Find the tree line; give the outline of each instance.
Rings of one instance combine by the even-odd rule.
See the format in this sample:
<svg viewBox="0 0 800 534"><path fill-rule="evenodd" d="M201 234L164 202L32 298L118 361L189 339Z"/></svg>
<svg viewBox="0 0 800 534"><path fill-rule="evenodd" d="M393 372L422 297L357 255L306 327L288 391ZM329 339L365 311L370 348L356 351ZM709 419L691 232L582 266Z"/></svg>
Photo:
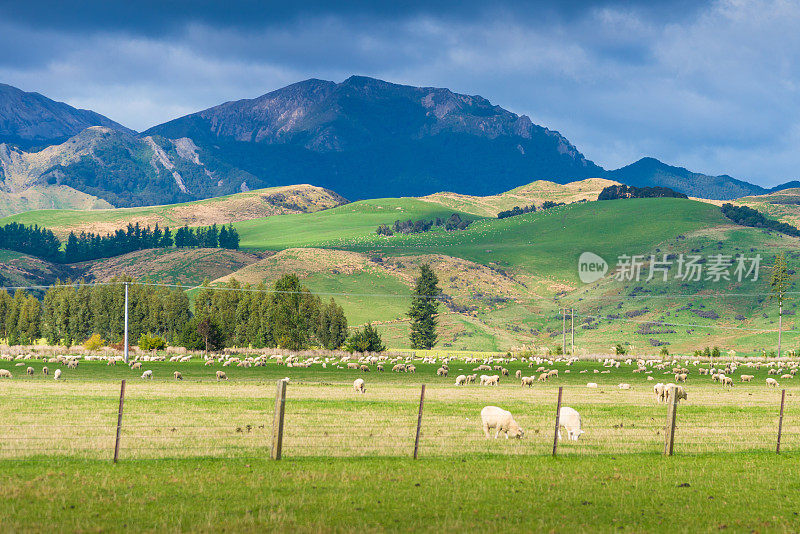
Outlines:
<svg viewBox="0 0 800 534"><path fill-rule="evenodd" d="M12 296L5 290L0 291L0 338L11 345L32 344L43 338L51 345L71 346L83 343L95 334L110 344L122 342L124 334L124 282L129 282L129 340L132 344L143 336L158 337L167 343L192 349L218 349L235 346L260 348L278 347L296 350L316 346L332 349L340 348L347 339L348 328L343 309L332 299L326 303L302 286L296 275L284 275L269 288L263 283L257 286L241 285L235 279L217 290L205 284L199 289L192 304L187 293L179 289L138 284L130 279L118 279L107 285L95 285L82 282L57 284L47 289L41 301L24 290L17 290Z"/></svg>
<svg viewBox="0 0 800 534"><path fill-rule="evenodd" d="M223 286L210 287L207 281L197 290L192 303L188 294L177 288L140 284L129 278L114 279L108 284L90 284L82 281L58 283L45 291L41 300L23 290L17 290L12 295L5 289L0 290L0 339L11 345L31 345L43 339L50 345L72 346L82 344L96 348L106 343L121 349L124 336L125 282L129 288L129 342L144 348L162 348L168 344L194 350L218 350L226 347L279 348L294 350L317 347L333 350L344 348L352 352L380 352L386 349L377 330L370 323L348 335L348 324L343 308L332 298L326 302L302 285L296 275L286 274L272 284L242 285L234 278ZM407 314L411 321L411 346L418 349L431 349L438 340L438 308L442 293L437 277L429 265L423 265L415 286L411 305Z"/></svg>
<svg viewBox="0 0 800 534"><path fill-rule="evenodd" d="M518 206L514 206L511 210L500 211L497 216L498 219L502 219L523 214L535 212L537 211L536 205L532 204L531 205L522 207ZM548 201L544 201L540 209L545 210L555 207L565 205L563 202Z"/></svg>
<svg viewBox="0 0 800 534"><path fill-rule="evenodd" d="M722 212L726 217L740 225L759 228L768 228L791 236L800 237L800 229L789 224L768 218L758 211L752 208L745 206L735 206L729 203L725 203L721 208Z"/></svg>
<svg viewBox="0 0 800 534"><path fill-rule="evenodd" d="M52 231L37 225L28 226L18 223L10 223L0 227L0 249L6 249L38 257L57 263L72 263L112 257L143 249L178 247L195 247L239 249L239 233L231 224L218 226L192 228L185 226L177 230L174 235L169 227L160 228L157 223L153 229L148 225L143 227L138 223L128 224L127 228L103 235L91 232L70 233L62 249L62 243Z"/></svg>
<svg viewBox="0 0 800 534"><path fill-rule="evenodd" d="M445 219L440 217L430 220L420 220L414 221L410 220L404 221L400 220L396 220L392 226L382 224L378 226L376 233L380 235L391 236L396 233L403 234L409 234L422 233L430 231L435 227L443 227L447 231L465 230L474 221L463 218L457 213L453 213L451 216Z"/></svg>
<svg viewBox="0 0 800 534"><path fill-rule="evenodd" d="M687 195L662 186L646 187L639 187L624 185L614 185L604 188L598 196L598 200L611 200L629 198L677 198L688 199Z"/></svg>

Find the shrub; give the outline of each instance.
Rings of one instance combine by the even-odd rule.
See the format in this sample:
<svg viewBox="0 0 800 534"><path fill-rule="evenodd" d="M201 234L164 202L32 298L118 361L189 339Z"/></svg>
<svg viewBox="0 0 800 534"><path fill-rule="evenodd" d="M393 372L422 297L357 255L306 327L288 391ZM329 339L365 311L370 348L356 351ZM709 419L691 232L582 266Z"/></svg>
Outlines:
<svg viewBox="0 0 800 534"><path fill-rule="evenodd" d="M165 339L159 336L145 333L140 336L138 343L139 348L143 350L161 350L165 349L167 344Z"/></svg>
<svg viewBox="0 0 800 534"><path fill-rule="evenodd" d="M103 340L100 334L95 333L84 342L84 348L90 351L94 351L97 350L105 344L105 340Z"/></svg>
<svg viewBox="0 0 800 534"><path fill-rule="evenodd" d="M345 343L344 348L349 352L383 352L387 348L383 345L381 337L377 330L371 324L367 324L363 330L358 330L349 337Z"/></svg>

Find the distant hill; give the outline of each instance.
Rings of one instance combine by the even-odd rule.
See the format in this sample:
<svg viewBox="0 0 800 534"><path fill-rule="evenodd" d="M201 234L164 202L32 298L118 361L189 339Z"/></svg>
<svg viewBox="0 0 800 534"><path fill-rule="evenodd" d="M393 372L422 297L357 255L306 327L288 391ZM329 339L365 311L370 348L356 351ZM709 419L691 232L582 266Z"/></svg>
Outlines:
<svg viewBox="0 0 800 534"><path fill-rule="evenodd" d="M15 87L0 83L0 143L12 144L25 149L38 148L60 143L92 126L102 126L121 131L131 132L126 128L106 117L90 110L77 109L64 103L52 100L38 93L23 91Z"/></svg>
<svg viewBox="0 0 800 534"><path fill-rule="evenodd" d="M459 95L447 89L399 85L356 75L340 83L313 79L297 83L253 99L229 102L154 127L143 133L172 139L187 138L215 158L260 178L263 186L305 182L332 189L350 199L424 195L442 191L486 196L502 192L539 178L562 182L601 175L603 170L583 156L569 141L557 132L533 124L527 116L518 116L478 96Z"/></svg>
<svg viewBox="0 0 800 534"><path fill-rule="evenodd" d="M630 186L643 187L666 187L693 197L721 200L730 200L745 196L762 194L768 191L759 186L724 175L718 176L711 176L693 172L681 167L670 166L656 159L647 157L641 159L634 163L616 170L610 171L605 176Z"/></svg>

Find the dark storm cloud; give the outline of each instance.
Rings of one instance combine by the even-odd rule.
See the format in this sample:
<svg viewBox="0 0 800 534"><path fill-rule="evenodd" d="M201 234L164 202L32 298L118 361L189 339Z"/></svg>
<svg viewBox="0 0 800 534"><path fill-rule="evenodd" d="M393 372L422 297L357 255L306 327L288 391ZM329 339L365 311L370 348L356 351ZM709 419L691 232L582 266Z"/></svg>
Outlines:
<svg viewBox="0 0 800 534"><path fill-rule="evenodd" d="M369 75L400 83L448 87L460 93L479 94L513 111L530 115L535 122L561 131L590 158L607 167L621 166L647 154L703 172L724 173L769 184L797 176L800 117L797 107L800 85L800 7L790 1L724 0L712 2L401 2L57 2L0 2L0 65L0 81L94 110L139 130L172 118L229 100L252 97L311 76L339 81L352 74Z"/></svg>

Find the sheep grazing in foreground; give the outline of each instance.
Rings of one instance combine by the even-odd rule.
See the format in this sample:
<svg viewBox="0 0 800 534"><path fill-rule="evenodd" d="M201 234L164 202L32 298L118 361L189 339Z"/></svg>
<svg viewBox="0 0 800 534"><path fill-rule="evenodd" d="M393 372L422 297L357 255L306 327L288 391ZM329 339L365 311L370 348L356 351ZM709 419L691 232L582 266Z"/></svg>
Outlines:
<svg viewBox="0 0 800 534"><path fill-rule="evenodd" d="M47 376L49 374L49 370L46 366L42 368L43 375Z"/></svg>
<svg viewBox="0 0 800 534"><path fill-rule="evenodd" d="M56 369L56 370L54 373L54 378L55 380L59 380L62 374L61 369Z"/></svg>
<svg viewBox="0 0 800 534"><path fill-rule="evenodd" d="M593 382L588 382L586 386L588 388L598 388L598 384Z"/></svg>
<svg viewBox="0 0 800 534"><path fill-rule="evenodd" d="M476 382L477 378L477 374L470 374L472 375L467 375L467 380L466 380L468 384L472 384Z"/></svg>
<svg viewBox="0 0 800 534"><path fill-rule="evenodd" d="M363 379L359 378L354 381L353 386L354 391L359 394L365 394L366 389L365 385L365 381Z"/></svg>
<svg viewBox="0 0 800 534"><path fill-rule="evenodd" d="M441 367L436 371L437 376L447 377L449 371L443 367Z"/></svg>
<svg viewBox="0 0 800 534"><path fill-rule="evenodd" d="M141 362L134 362L133 364L132 362L131 369L133 370L137 370L141 368L142 366Z"/></svg>
<svg viewBox="0 0 800 534"><path fill-rule="evenodd" d="M145 370L141 376L142 379L151 379L151 381L153 377L153 373L152 370Z"/></svg>
<svg viewBox="0 0 800 534"><path fill-rule="evenodd" d="M631 389L631 385L627 383L620 383L617 387L621 390L629 390Z"/></svg>
<svg viewBox="0 0 800 534"><path fill-rule="evenodd" d="M739 379L743 382L751 382L754 377L753 375L741 375Z"/></svg>
<svg viewBox="0 0 800 534"><path fill-rule="evenodd" d="M13 376L11 372L5 369L0 369L0 377L7 378L13 378Z"/></svg>
<svg viewBox="0 0 800 534"><path fill-rule="evenodd" d="M499 386L499 375L491 375L493 376L482 375L481 380L481 385L492 386Z"/></svg>
<svg viewBox="0 0 800 534"><path fill-rule="evenodd" d="M378 364L376 368L378 372L384 372L384 365L382 364ZM325 365L327 364L323 363L323 367L325 367Z"/></svg>
<svg viewBox="0 0 800 534"><path fill-rule="evenodd" d="M536 378L532 376L528 376L530 377L522 377L521 380L521 386L523 386L532 387L534 383L536 380Z"/></svg>
<svg viewBox="0 0 800 534"><path fill-rule="evenodd" d="M565 428L569 440L578 441L580 435L585 432L581 429L581 418L579 413L571 407L561 407L559 411L559 420L558 439L561 440L562 436L560 428L563 426Z"/></svg>
<svg viewBox="0 0 800 534"><path fill-rule="evenodd" d="M489 430L494 428L495 432L494 438L496 439L502 431L505 435L507 440L509 437L520 438L524 437L524 432L515 420L510 412L495 406L486 406L481 411L482 428L487 439L491 437Z"/></svg>
<svg viewBox="0 0 800 534"><path fill-rule="evenodd" d="M681 382L685 383L687 379L688 375L685 373L678 373L676 374L675 375L675 381L677 382Z"/></svg>
<svg viewBox="0 0 800 534"><path fill-rule="evenodd" d="M537 381L544 382L548 379L548 374L547 372L542 372L539 376Z"/></svg>
<svg viewBox="0 0 800 534"><path fill-rule="evenodd" d="M766 385L769 387L776 388L780 385L779 384L774 378L767 378L766 381Z"/></svg>
<svg viewBox="0 0 800 534"><path fill-rule="evenodd" d="M365 372L370 372L370 367L366 365L362 365L359 367L360 371Z"/></svg>
<svg viewBox="0 0 800 534"><path fill-rule="evenodd" d="M179 371L175 371L173 374L175 379L178 380L183 380L182 374Z"/></svg>
<svg viewBox="0 0 800 534"><path fill-rule="evenodd" d="M455 385L457 386L461 386L465 385L467 380L467 376L462 374L462 375L457 376L456 379Z"/></svg>
<svg viewBox="0 0 800 534"><path fill-rule="evenodd" d="M27 375L32 376L34 373L34 368L29 366L28 368L27 366L26 373Z"/></svg>
<svg viewBox="0 0 800 534"><path fill-rule="evenodd" d="M522 377L522 372L521 370L517 370L515 374L515 375L517 379L521 379Z"/></svg>
<svg viewBox="0 0 800 534"><path fill-rule="evenodd" d="M792 379L793 377L793 375L791 374L784 374L779 377L782 379Z"/></svg>
<svg viewBox="0 0 800 534"><path fill-rule="evenodd" d="M217 372L216 370L216 377L217 381L224 380L228 380L228 379L225 372L223 371L218 370Z"/></svg>
<svg viewBox="0 0 800 534"><path fill-rule="evenodd" d="M660 403L665 401L665 384L659 382L653 386L653 390L656 397L656 402Z"/></svg>
<svg viewBox="0 0 800 534"><path fill-rule="evenodd" d="M682 386L671 383L665 384L665 401L669 402L673 394L678 401L683 400L688 400L688 396L686 391Z"/></svg>

